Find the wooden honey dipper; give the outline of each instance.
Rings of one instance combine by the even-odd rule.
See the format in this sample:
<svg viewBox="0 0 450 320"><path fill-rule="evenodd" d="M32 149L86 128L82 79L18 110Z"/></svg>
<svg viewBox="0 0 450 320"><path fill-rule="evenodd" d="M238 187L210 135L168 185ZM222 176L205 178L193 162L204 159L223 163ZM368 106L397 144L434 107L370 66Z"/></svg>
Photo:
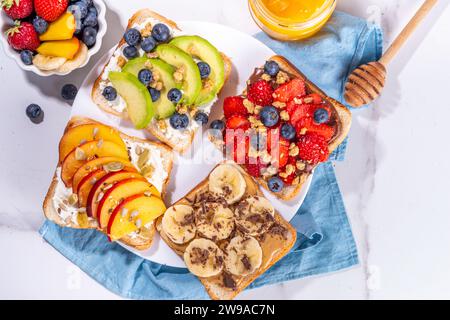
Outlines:
<svg viewBox="0 0 450 320"><path fill-rule="evenodd" d="M362 65L355 69L348 78L345 88L345 92L344 96L347 103L353 107L360 107L369 103L376 99L380 94L385 84L386 76L386 67L395 56L406 41L411 35L437 2L437 0L426 0L413 17L404 28L381 58L377 61Z"/></svg>

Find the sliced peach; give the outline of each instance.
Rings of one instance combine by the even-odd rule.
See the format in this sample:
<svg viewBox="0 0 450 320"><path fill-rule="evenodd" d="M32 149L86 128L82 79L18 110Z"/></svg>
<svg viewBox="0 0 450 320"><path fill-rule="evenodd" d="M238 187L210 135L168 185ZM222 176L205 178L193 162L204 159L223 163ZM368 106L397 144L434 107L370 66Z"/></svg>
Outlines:
<svg viewBox="0 0 450 320"><path fill-rule="evenodd" d="M138 194L148 193L148 195L154 195L160 197L159 193L153 185L148 182L141 179L132 178L130 179L122 180L118 182L105 192L103 197L101 199L97 209L97 219L99 223L99 227L102 229L107 227L110 217L115 208L125 199L131 196Z"/></svg>
<svg viewBox="0 0 450 320"><path fill-rule="evenodd" d="M122 180L134 178L139 178L145 180L143 177L136 173L124 171L118 172L112 172L107 174L101 178L94 184L89 193L87 198L86 207L87 215L90 217L96 218L97 214L97 210L99 203L105 192L115 184Z"/></svg>
<svg viewBox="0 0 450 320"><path fill-rule="evenodd" d="M112 142L100 140L101 141L93 141L87 142L76 148L64 158L61 168L61 177L66 187L71 187L73 177L77 170L83 166L88 161L102 157L116 157L128 161L129 159L127 149Z"/></svg>
<svg viewBox="0 0 450 320"><path fill-rule="evenodd" d="M65 133L60 142L59 147L59 162L63 161L66 156L73 150L77 147L86 142L96 140L101 140L113 142L122 147L126 150L126 146L120 135L120 133L115 129L111 127L99 124L84 124L70 129Z"/></svg>
<svg viewBox="0 0 450 320"><path fill-rule="evenodd" d="M107 233L112 241L115 241L139 229L140 227L145 225L162 215L166 209L164 202L158 197L153 195L149 196L142 194L138 194L127 198L120 203L114 210L109 220L107 228Z"/></svg>
<svg viewBox="0 0 450 320"><path fill-rule="evenodd" d="M71 12L67 12L62 14L58 19L48 25L47 31L39 36L40 41L60 40L68 40L72 38L76 29L76 21L74 16Z"/></svg>
<svg viewBox="0 0 450 320"><path fill-rule="evenodd" d="M97 158L93 160L87 162L82 165L75 173L72 179L72 186L74 193L78 193L78 188L79 184L84 177L91 172L104 168L106 172L107 171L111 171L111 167L116 172L121 170L126 167L131 169L126 171L136 172L136 170L130 162L116 157L104 157L100 158Z"/></svg>
<svg viewBox="0 0 450 320"><path fill-rule="evenodd" d="M97 170L89 173L82 179L78 186L77 194L78 198L78 206L81 207L86 207L89 194L90 190L91 190L97 181L104 177L107 173L107 172L101 169L102 170Z"/></svg>
<svg viewBox="0 0 450 320"><path fill-rule="evenodd" d="M63 57L69 60L73 59L77 53L80 47L80 41L75 37L71 38L73 39L65 40L50 41L42 42L41 45L35 50L40 54L45 56L58 57Z"/></svg>

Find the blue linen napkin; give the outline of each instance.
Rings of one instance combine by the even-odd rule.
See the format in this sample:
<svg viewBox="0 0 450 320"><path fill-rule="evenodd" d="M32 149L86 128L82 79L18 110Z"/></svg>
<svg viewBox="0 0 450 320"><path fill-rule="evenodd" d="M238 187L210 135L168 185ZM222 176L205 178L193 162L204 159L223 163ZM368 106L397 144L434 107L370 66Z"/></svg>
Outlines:
<svg viewBox="0 0 450 320"><path fill-rule="evenodd" d="M46 221L39 231L44 239L94 279L110 290L124 297L135 299L207 299L208 295L199 281L184 268L171 267L148 261L131 253L119 245L107 241L106 236L94 230L81 230L62 228L50 221ZM316 168L311 186L305 201L291 222L298 229L298 240L292 251L251 284L251 288L348 268L358 263L357 250L334 171L332 163L327 161ZM343 89L346 78L353 69L360 64L379 59L382 49L382 34L379 28L359 18L336 11L325 27L314 37L306 41L289 43L276 41L262 33L255 36L276 52L286 57L298 67L303 73L329 95L342 102ZM331 160L343 160L346 146L346 141L332 154Z"/></svg>

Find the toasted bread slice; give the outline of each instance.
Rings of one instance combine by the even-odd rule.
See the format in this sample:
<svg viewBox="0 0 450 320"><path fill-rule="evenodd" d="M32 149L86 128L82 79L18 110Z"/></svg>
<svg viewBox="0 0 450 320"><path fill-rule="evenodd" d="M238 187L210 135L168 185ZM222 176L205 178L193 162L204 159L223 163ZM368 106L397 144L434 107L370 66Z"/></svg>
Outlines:
<svg viewBox="0 0 450 320"><path fill-rule="evenodd" d="M43 209L45 217L63 227L68 227L78 229L94 229L98 228L97 221L91 218L87 218L84 208L77 208L69 206L69 198L73 191L66 187L60 177L61 164L58 165L48 191L43 203ZM159 190L163 199L169 181L173 163L173 154L170 148L163 144L133 137L120 133L121 138L126 142L138 143L145 148L151 148L158 151L160 159L158 159L167 174ZM123 243L139 250L145 250L151 246L155 232L155 224L153 222L145 226L141 227L138 233L126 236L119 240ZM87 118L79 117L73 117L66 126L65 133L70 129L85 124L100 124L99 122ZM61 209L59 204L64 203L66 210ZM152 182L150 177L148 182Z"/></svg>
<svg viewBox="0 0 450 320"><path fill-rule="evenodd" d="M229 288L223 285L223 273L209 278L199 278L206 289L211 298L215 300L229 300L234 298L256 279L289 252L295 243L297 235L296 230L277 212L275 212L275 223L285 230L284 237L266 232L262 238L258 240L263 251L263 257L261 266L253 273L246 276L231 276L237 285L233 288ZM173 205L181 204L191 205L196 197L208 189L208 176L180 200ZM156 227L162 238L176 253L182 257L186 248L188 243L180 245L172 242L162 227L162 217L157 218ZM242 199L251 196L264 196L255 182L241 167L236 165L236 168L240 171L244 178L247 186L246 191ZM229 239L219 241L218 246L223 248ZM226 160L227 164L236 164ZM198 233L194 239L199 238Z"/></svg>
<svg viewBox="0 0 450 320"><path fill-rule="evenodd" d="M318 87L313 83L300 71L285 58L279 55L275 55L267 59L277 62L280 67L280 70L285 72L295 78L300 78L304 80L306 85L307 91L310 93L317 93L323 98L335 112L337 133L329 143L328 149L330 154L344 141L350 129L352 116L350 111L343 105L337 101L329 97ZM299 181L297 185L285 186L281 192L277 193L273 193L279 198L286 201L295 198L300 192L312 173L304 173L299 175ZM270 192L266 181L262 178L256 178L257 182ZM210 136L211 141L216 144L220 148L224 147L222 141L218 141L214 136Z"/></svg>
<svg viewBox="0 0 450 320"><path fill-rule="evenodd" d="M157 121L154 119L146 129L155 137L168 145L176 151L180 153L186 152L192 144L193 138L199 128L192 119L187 130L181 131L177 130L176 134L170 134L166 131L169 125L168 119ZM93 86L91 95L94 102L103 110L108 113L115 115L124 119L128 118L126 111L121 111L115 110L110 102L103 97L102 92L105 85L105 81L108 72L107 67L110 63L110 59L104 67L103 71L96 80ZM155 23L160 22L165 24L175 32L181 32L181 30L174 21L168 19L148 9L142 9L134 14L129 21L127 28L139 27L144 23L149 20ZM221 53L224 61L225 77L226 82L231 74L232 66L231 61L226 55ZM126 44L123 38L121 39L111 59L120 55L121 48ZM118 71L122 69L116 65L113 71Z"/></svg>

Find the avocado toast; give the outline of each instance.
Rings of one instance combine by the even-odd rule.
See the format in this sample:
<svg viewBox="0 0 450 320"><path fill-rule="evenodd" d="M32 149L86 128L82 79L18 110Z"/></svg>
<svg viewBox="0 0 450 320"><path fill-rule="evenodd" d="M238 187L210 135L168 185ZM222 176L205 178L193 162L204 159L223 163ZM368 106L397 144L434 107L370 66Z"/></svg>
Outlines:
<svg viewBox="0 0 450 320"><path fill-rule="evenodd" d="M196 132L208 119L209 114L218 94L231 73L231 62L226 56L218 51L208 40L196 35L185 35L175 23L148 9L139 10L130 20L124 36L94 84L92 91L92 99L102 110L131 121L136 128L148 130L151 134L178 152L183 153L189 148Z"/></svg>

